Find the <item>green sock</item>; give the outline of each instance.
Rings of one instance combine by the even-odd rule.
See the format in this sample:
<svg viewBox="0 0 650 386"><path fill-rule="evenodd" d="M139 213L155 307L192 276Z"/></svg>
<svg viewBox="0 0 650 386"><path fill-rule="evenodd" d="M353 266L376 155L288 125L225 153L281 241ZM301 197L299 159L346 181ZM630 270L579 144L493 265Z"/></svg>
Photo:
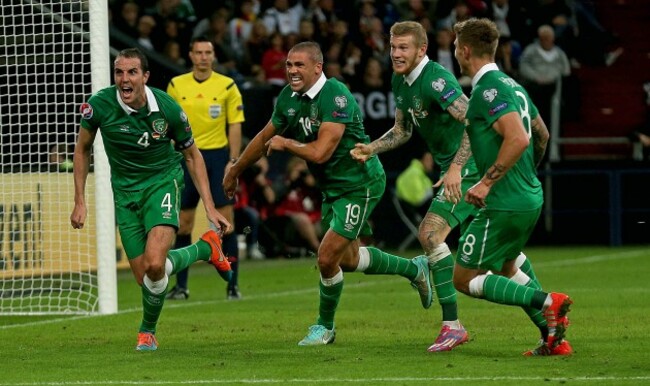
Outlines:
<svg viewBox="0 0 650 386"><path fill-rule="evenodd" d="M369 264L363 273L368 274L397 274L407 278L412 281L417 277L418 271L418 267L409 259L389 254L373 247L365 247L370 253Z"/></svg>
<svg viewBox="0 0 650 386"><path fill-rule="evenodd" d="M537 326L544 341L546 341L548 334L548 328L546 319L543 314L541 310L529 307L522 307L525 312L529 317L532 322ZM535 274L531 263L527 257L519 268L523 272L531 279L526 285L527 287L532 288L539 290L542 290L541 284L537 278Z"/></svg>
<svg viewBox="0 0 650 386"><path fill-rule="evenodd" d="M439 260L431 267L432 277L435 289L435 293L442 308L442 321L454 321L458 319L456 291L453 282L453 273L454 261L451 254Z"/></svg>
<svg viewBox="0 0 650 386"><path fill-rule="evenodd" d="M334 328L334 317L341 295L343 287L343 281L342 281L331 286L326 286L320 281L320 294L319 317L317 323L318 324L323 326L330 330Z"/></svg>
<svg viewBox="0 0 650 386"><path fill-rule="evenodd" d="M158 320L161 313L167 292L167 288L161 294L153 294L144 284L141 286L142 292L143 316L139 331L142 332L148 332L155 333Z"/></svg>
<svg viewBox="0 0 650 386"><path fill-rule="evenodd" d="M501 275L486 275L483 288L484 298L492 302L510 305L517 305L523 307L531 307L541 310L547 295L547 294L541 291L521 285Z"/></svg>
<svg viewBox="0 0 650 386"><path fill-rule="evenodd" d="M175 249L169 251L167 257L172 263L173 268L172 273L173 274L188 267L198 260L209 261L211 254L211 248L209 244L202 240L200 240L195 243L183 248Z"/></svg>
<svg viewBox="0 0 650 386"><path fill-rule="evenodd" d="M542 289L541 283L539 281L534 272L532 265L527 257L526 257L523 263L519 268L522 272L523 272L531 279L531 283L530 283L526 286L540 290Z"/></svg>

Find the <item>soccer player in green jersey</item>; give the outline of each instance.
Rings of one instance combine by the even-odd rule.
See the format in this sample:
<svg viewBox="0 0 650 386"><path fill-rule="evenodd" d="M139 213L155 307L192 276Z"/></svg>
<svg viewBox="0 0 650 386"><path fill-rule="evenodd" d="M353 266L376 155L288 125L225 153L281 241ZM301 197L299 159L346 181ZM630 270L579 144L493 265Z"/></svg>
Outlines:
<svg viewBox="0 0 650 386"><path fill-rule="evenodd" d="M567 316L572 301L567 294L542 291L540 286L517 267L515 261L534 229L542 208L543 198L542 186L536 175L536 168L544 154L549 134L545 124L527 93L515 80L500 71L494 61L499 35L496 24L488 19L472 19L454 24L455 40L455 56L459 63L463 74L472 78L472 91L466 114L466 130L471 144L471 148L481 179L466 192L465 200L478 208L478 213L461 237L454 272L454 284L456 289L470 296L501 304L514 305L542 311L549 331L546 341L523 355L568 355L573 351L564 337L569 323Z"/></svg>
<svg viewBox="0 0 650 386"><path fill-rule="evenodd" d="M298 344L302 346L331 344L335 338L334 316L343 288L343 272L359 271L368 274L397 274L407 278L418 291L424 308L431 307L432 293L429 278L427 260L424 256L408 259L388 254L375 248L360 246L359 237L371 234L368 219L383 194L385 186L385 174L378 157L373 157L360 164L348 155L356 143L368 143L369 139L364 130L360 108L345 85L333 78L326 78L323 72L323 53L316 42L301 42L290 49L286 62L287 84L279 94L271 119L251 141L237 161L228 168L223 183L226 194L232 198L237 185L237 177L263 155L278 151L289 152L306 160L323 196L322 213L322 226L325 233L318 251L318 264L320 272L320 299L319 314L316 324L311 326L307 335Z"/></svg>
<svg viewBox="0 0 650 386"><path fill-rule="evenodd" d="M241 144L241 124L245 121L241 93L232 78L219 74L212 69L215 58L213 43L205 37L195 37L190 43L189 56L193 64L192 71L173 78L167 88L167 93L175 99L186 113L191 124L195 142L205 161L214 201L219 212L225 216L229 222L234 223L233 200L226 198L221 187L226 165L236 159L239 155ZM182 248L191 244L196 210L200 196L188 173L185 173L185 186L181 199L180 225L176 241L175 248ZM238 248L236 234L230 233L223 236L223 252L231 259L232 274L228 281L226 295L228 299L235 300L241 297L238 287ZM185 299L189 298L188 279L189 268L176 273L176 284L168 294L167 299Z"/></svg>
<svg viewBox="0 0 650 386"><path fill-rule="evenodd" d="M434 343L427 349L431 352L448 351L468 340L468 334L458 319L456 291L452 280L454 260L451 252L445 240L453 228L464 223L476 212L473 206L460 200L461 192L466 190L478 180L478 173L469 149L469 143L466 139L461 146L464 130L463 122L468 101L454 75L439 64L429 59L426 54L428 43L425 29L417 22L407 21L395 23L390 30L391 59L393 68L392 89L395 99L395 125L381 137L369 144L358 143L351 152L352 157L363 163L376 154L397 148L408 140L415 129L423 138L441 171L441 179L435 186L445 185L434 198L419 228L419 240L428 259L436 294L442 309L442 328Z"/></svg>
<svg viewBox="0 0 650 386"><path fill-rule="evenodd" d="M74 208L70 217L72 228L82 229L86 219L85 186L89 170L92 145L99 129L111 169L111 183L114 197L116 218L125 252L136 280L142 290L143 317L140 325L136 350L141 351L154 351L159 346L155 336L157 323L164 303L169 276L199 260L209 261L221 274L230 271L230 265L221 250L221 236L213 230L207 231L198 242L180 250L170 250L179 225L180 196L184 179L180 161L184 158L193 181L201 195L208 219L221 232L230 232L231 224L216 210L211 194L204 161L193 139L190 123L181 108L166 92L145 86L149 77L148 60L140 50L133 48L120 51L114 62L114 85L100 90L81 106L82 118L73 160L74 196Z"/></svg>

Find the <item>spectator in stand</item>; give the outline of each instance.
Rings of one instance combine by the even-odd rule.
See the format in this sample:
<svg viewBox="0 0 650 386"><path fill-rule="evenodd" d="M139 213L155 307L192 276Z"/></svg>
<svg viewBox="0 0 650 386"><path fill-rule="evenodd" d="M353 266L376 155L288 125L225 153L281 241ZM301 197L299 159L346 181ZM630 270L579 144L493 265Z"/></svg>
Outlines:
<svg viewBox="0 0 650 386"><path fill-rule="evenodd" d="M154 18L156 22L156 27L153 32L152 39L157 51L161 52L169 37L166 30L167 26L167 21L172 20L176 23L177 32L179 43L184 47L188 46L192 31L195 25L197 20L192 3L188 0L157 0L154 6L144 10L146 14Z"/></svg>
<svg viewBox="0 0 650 386"><path fill-rule="evenodd" d="M515 79L519 79L518 70L518 63L513 57L512 40L508 37L500 37L495 56L495 62L500 70Z"/></svg>
<svg viewBox="0 0 650 386"><path fill-rule="evenodd" d="M148 15L144 15L139 18L138 24L138 36L137 41L140 46L144 48L149 50L154 51L155 49L153 42L151 38L153 31L156 26L156 22L154 18Z"/></svg>
<svg viewBox="0 0 650 386"><path fill-rule="evenodd" d="M431 53L430 59L436 61L451 73L458 79L461 78L460 68L457 62L454 58L454 48L453 44L454 38L453 32L449 29L445 28L441 28L436 31L435 38L435 44L432 44L433 49L427 51Z"/></svg>
<svg viewBox="0 0 650 386"><path fill-rule="evenodd" d="M313 22L315 31L314 33L315 39L321 46L325 46L330 34L330 27L334 22L338 20L335 9L334 0L316 0L316 5L308 8L305 17Z"/></svg>
<svg viewBox="0 0 650 386"><path fill-rule="evenodd" d="M285 62L287 57L287 53L285 49L284 38L279 32L273 32L269 38L270 46L263 54L261 65L266 77L266 82L274 89L274 96L287 84L285 68Z"/></svg>
<svg viewBox="0 0 650 386"><path fill-rule="evenodd" d="M309 251L316 253L318 249L322 235L322 230L320 222L321 216L321 195L316 185L315 179L310 172L304 159L295 156L290 158L287 163L284 181L284 191L275 209L275 216L286 216L290 218L298 234L304 243L299 247L307 247Z"/></svg>
<svg viewBox="0 0 650 386"><path fill-rule="evenodd" d="M249 37L245 44L245 56L244 63L240 69L243 73L253 79L259 84L266 84L266 76L261 65L265 51L270 47L268 32L265 25L262 20L257 19L253 24L250 36Z"/></svg>
<svg viewBox="0 0 650 386"><path fill-rule="evenodd" d="M234 16L228 23L228 34L231 39L231 46L240 70L243 64L245 56L245 46L251 34L253 28L253 24L257 17L257 13L260 6L259 1L247 0L242 0Z"/></svg>
<svg viewBox="0 0 650 386"><path fill-rule="evenodd" d="M594 2L590 0L573 0L568 3L572 10L575 20L574 25L576 37L575 51L576 61L573 65L578 65L582 63L599 66L600 65L611 66L623 52L623 48L619 46L619 39L616 34L605 28L601 23L597 16Z"/></svg>
<svg viewBox="0 0 650 386"><path fill-rule="evenodd" d="M580 64L576 57L577 53L580 49L577 45L578 26L577 21L571 8L568 3L568 0L540 0L532 12L534 16L533 20L533 24L536 28L543 25L548 25L553 28L555 35L555 44L562 48L570 59L574 67L579 68Z"/></svg>
<svg viewBox="0 0 650 386"><path fill-rule="evenodd" d="M532 21L527 8L526 9L527 2L524 0L492 0L488 6L486 16L495 22L499 31L500 38L507 39L511 48L514 60L518 60L524 47L531 43L535 37L535 31L530 28Z"/></svg>
<svg viewBox="0 0 650 386"><path fill-rule="evenodd" d="M235 232L238 234L245 234L246 240L246 255L249 259L253 259L257 260L266 258L265 254L260 250L259 243L259 231L262 219L261 215L255 204L254 196L259 192L259 195L265 196L263 202L273 202L275 199L275 194L266 175L268 171L268 160L263 156L255 166L249 169L240 176L238 186L235 195L235 203L234 207L235 221ZM248 233L244 232L245 227L249 229Z"/></svg>
<svg viewBox="0 0 650 386"><path fill-rule="evenodd" d="M163 55L168 58L170 62L178 66L185 68L187 64L186 60L182 56L179 42L175 40L169 40L166 44L163 50Z"/></svg>
<svg viewBox="0 0 650 386"><path fill-rule="evenodd" d="M484 1L472 0L459 0L443 1L441 0L436 7L436 13L440 12L436 25L436 29L446 28L452 30L454 23L466 20L474 16L478 17L487 10Z"/></svg>
<svg viewBox="0 0 650 386"><path fill-rule="evenodd" d="M386 91L388 82L386 72L382 62L378 59L370 56L366 61L361 80L361 82L356 82L353 87L353 91L359 91L363 93L367 93L371 91Z"/></svg>
<svg viewBox="0 0 650 386"><path fill-rule="evenodd" d="M284 36L290 33L298 33L300 20L303 18L304 10L300 0L291 8L289 4L289 0L274 0L273 5L263 12L262 19L270 32L277 32Z"/></svg>
<svg viewBox="0 0 650 386"><path fill-rule="evenodd" d="M371 21L367 32L364 39L364 47L367 51L363 54L367 56L373 56L387 64L388 62L387 58L389 51L389 46L381 19L374 17Z"/></svg>
<svg viewBox="0 0 650 386"><path fill-rule="evenodd" d="M347 49L345 56L346 60L344 65L341 70L343 77L347 80L343 83L350 83L351 80L357 77L357 75L360 71L360 68L363 57L362 50L358 47L356 45L350 44ZM328 76L326 72L326 76Z"/></svg>
<svg viewBox="0 0 650 386"><path fill-rule="evenodd" d="M121 5L118 13L115 15L113 23L116 28L133 38L137 39L139 34L138 25L140 14L140 6L134 1L124 1Z"/></svg>
<svg viewBox="0 0 650 386"><path fill-rule="evenodd" d="M435 17L434 13L436 6L437 1L419 0L409 0L405 1L401 1L397 2L397 9L400 16L402 20L419 20L423 18L433 19Z"/></svg>
<svg viewBox="0 0 650 386"><path fill-rule="evenodd" d="M300 22L298 36L298 42L309 41L313 41L317 40L315 34L315 27L313 21L309 19L302 19Z"/></svg>
<svg viewBox="0 0 650 386"><path fill-rule="evenodd" d="M524 50L521 57L519 67L520 79L528 91L532 99L536 101L537 107L541 116L544 121L550 122L551 106L551 100L557 89L557 84L559 80L570 75L571 71L571 67L567 56L561 48L555 45L555 36L554 29L548 25L543 25L538 28L538 37L537 41L528 45Z"/></svg>
<svg viewBox="0 0 650 386"><path fill-rule="evenodd" d="M396 194L399 199L407 204L421 215L425 215L433 197L433 183L430 177L434 169L434 162L432 154L428 151L423 151L420 158L414 158L406 169L399 174L396 180Z"/></svg>

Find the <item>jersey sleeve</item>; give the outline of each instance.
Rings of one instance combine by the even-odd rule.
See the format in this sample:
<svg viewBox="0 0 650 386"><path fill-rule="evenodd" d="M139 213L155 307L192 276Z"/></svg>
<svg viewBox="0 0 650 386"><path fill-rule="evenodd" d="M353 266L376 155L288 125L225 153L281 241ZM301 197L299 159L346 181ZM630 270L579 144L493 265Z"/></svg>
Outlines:
<svg viewBox="0 0 650 386"><path fill-rule="evenodd" d="M320 98L320 107L322 114L322 122L330 122L344 124L353 122L354 118L354 110L353 108L355 100L348 90L333 84L328 88L326 83L327 88L323 88L323 94Z"/></svg>
<svg viewBox="0 0 650 386"><path fill-rule="evenodd" d="M80 107L80 111L81 117L80 124L82 128L92 131L96 131L100 127L101 117L101 106L100 99L95 94L89 98L87 102L83 103Z"/></svg>
<svg viewBox="0 0 650 386"><path fill-rule="evenodd" d="M476 111L483 116L485 120L490 126L502 116L511 112L518 112L518 105L515 94L504 89L490 88L477 90L480 94L477 99L478 103L478 108Z"/></svg>
<svg viewBox="0 0 650 386"><path fill-rule="evenodd" d="M245 121L243 99L242 101L242 96L236 84L234 82L226 89L228 90L227 97L227 119L228 123L240 123Z"/></svg>
<svg viewBox="0 0 650 386"><path fill-rule="evenodd" d="M439 70L432 73L428 83L429 83L428 87L431 87L431 94L434 98L432 99L437 102L444 111L458 98L463 94L462 89L454 75L450 72L445 70Z"/></svg>

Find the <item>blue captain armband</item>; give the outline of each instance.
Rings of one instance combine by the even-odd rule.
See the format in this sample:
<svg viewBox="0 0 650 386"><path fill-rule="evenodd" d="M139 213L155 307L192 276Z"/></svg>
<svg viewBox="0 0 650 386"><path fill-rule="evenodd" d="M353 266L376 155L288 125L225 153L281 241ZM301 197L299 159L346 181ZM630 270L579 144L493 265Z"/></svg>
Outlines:
<svg viewBox="0 0 650 386"><path fill-rule="evenodd" d="M177 151L181 151L186 149L190 147L194 144L194 139L195 138L191 137L190 138L183 142L177 142L176 141L175 148Z"/></svg>

